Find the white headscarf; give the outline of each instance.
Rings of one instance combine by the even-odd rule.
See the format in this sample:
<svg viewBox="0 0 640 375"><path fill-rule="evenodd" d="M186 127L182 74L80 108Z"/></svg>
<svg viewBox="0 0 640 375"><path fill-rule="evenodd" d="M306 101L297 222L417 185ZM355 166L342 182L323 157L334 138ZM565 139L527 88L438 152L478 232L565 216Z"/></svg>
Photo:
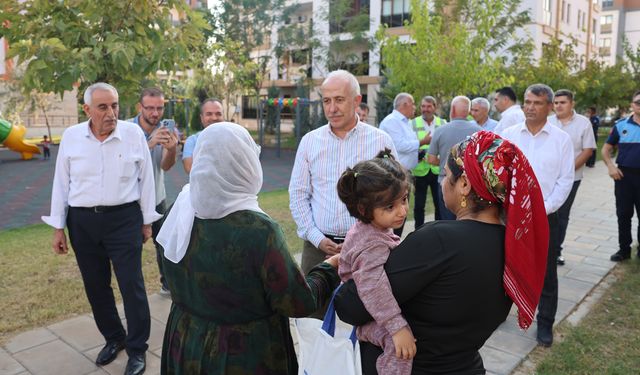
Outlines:
<svg viewBox="0 0 640 375"><path fill-rule="evenodd" d="M263 213L258 204L257 195L262 186L263 178L261 165L259 160L260 148L254 141L246 129L239 125L227 122L210 125L199 134L194 152L193 165L190 175L190 183L184 186L177 198L157 237L157 241L163 246L165 257L176 264L184 257L189 243L194 217L205 219L219 219L239 210L249 210Z"/></svg>

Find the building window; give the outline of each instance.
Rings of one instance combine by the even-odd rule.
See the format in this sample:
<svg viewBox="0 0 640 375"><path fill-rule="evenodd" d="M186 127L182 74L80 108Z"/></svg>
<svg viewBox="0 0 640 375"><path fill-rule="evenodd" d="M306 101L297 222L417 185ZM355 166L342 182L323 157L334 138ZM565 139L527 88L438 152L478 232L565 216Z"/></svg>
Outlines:
<svg viewBox="0 0 640 375"><path fill-rule="evenodd" d="M611 38L601 38L599 41L599 54L602 56L610 56L611 54Z"/></svg>
<svg viewBox="0 0 640 375"><path fill-rule="evenodd" d="M600 17L600 29L601 33L605 34L613 32L612 31L613 15L604 15Z"/></svg>
<svg viewBox="0 0 640 375"><path fill-rule="evenodd" d="M551 26L552 22L551 4L552 0L543 0L543 23L546 25Z"/></svg>
<svg viewBox="0 0 640 375"><path fill-rule="evenodd" d="M591 44L595 46L596 40L596 29L597 23L595 18L593 19L592 20L592 28L591 33L592 31L591 38Z"/></svg>
<svg viewBox="0 0 640 375"><path fill-rule="evenodd" d="M561 11L561 20L564 21L565 21L566 8L566 4L565 0L562 0Z"/></svg>
<svg viewBox="0 0 640 375"><path fill-rule="evenodd" d="M612 7L614 2L613 0L603 0L602 2L602 6L603 8Z"/></svg>
<svg viewBox="0 0 640 375"><path fill-rule="evenodd" d="M398 27L403 26L405 21L409 21L410 17L410 0L383 0L382 2L381 23L386 25L390 27Z"/></svg>
<svg viewBox="0 0 640 375"><path fill-rule="evenodd" d="M566 22L568 24L570 24L571 5L572 4L567 4Z"/></svg>

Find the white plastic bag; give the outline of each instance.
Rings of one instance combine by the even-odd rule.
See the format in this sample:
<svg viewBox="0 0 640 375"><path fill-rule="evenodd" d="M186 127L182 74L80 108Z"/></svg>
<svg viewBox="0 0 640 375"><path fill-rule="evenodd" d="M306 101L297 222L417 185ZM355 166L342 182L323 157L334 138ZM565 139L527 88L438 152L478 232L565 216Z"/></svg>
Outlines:
<svg viewBox="0 0 640 375"><path fill-rule="evenodd" d="M333 295L323 321L312 318L301 318L295 319L295 326L298 337L299 353L298 360L299 368L298 375L324 375L328 374L345 375L362 375L359 343L355 334L355 326L351 330L340 327L336 331L336 316L333 299L339 287Z"/></svg>

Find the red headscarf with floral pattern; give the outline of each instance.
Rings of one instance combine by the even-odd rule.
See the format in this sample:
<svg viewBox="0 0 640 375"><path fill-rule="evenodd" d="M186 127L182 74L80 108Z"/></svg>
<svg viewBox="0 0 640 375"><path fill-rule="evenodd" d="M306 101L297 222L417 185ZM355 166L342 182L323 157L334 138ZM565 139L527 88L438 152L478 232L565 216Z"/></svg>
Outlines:
<svg viewBox="0 0 640 375"><path fill-rule="evenodd" d="M512 143L491 132L481 131L472 135L469 139L453 147L451 156L456 165L463 169L475 193L482 199L489 202L502 204L505 214L505 263L503 281L506 292L518 308L518 320L521 328L526 329L530 326L543 288L548 250L549 230L541 189L530 164L520 149Z"/></svg>

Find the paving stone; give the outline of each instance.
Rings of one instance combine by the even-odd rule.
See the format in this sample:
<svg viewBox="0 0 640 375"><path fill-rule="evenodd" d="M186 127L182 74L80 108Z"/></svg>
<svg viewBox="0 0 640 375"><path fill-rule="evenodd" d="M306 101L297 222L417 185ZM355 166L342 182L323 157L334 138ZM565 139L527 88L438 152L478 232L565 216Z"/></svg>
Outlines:
<svg viewBox="0 0 640 375"><path fill-rule="evenodd" d="M163 324L166 324L169 313L171 306L171 299L161 296L158 293L148 296L150 310L152 318Z"/></svg>
<svg viewBox="0 0 640 375"><path fill-rule="evenodd" d="M575 240L575 242L585 243L592 244L601 245L607 247L613 246L617 246L617 238L602 239L598 239L584 236L578 236Z"/></svg>
<svg viewBox="0 0 640 375"><path fill-rule="evenodd" d="M490 372L501 375L508 375L522 361L522 357L518 356L499 350L485 346L479 350L485 367Z"/></svg>
<svg viewBox="0 0 640 375"><path fill-rule="evenodd" d="M484 345L522 357L524 357L537 345L536 341L522 332L518 334L501 330L497 330L487 341Z"/></svg>
<svg viewBox="0 0 640 375"><path fill-rule="evenodd" d="M26 369L34 375L69 374L85 374L93 371L97 369L96 365L86 357L77 351L71 346L65 343L61 340L56 340L20 352L14 355L14 356Z"/></svg>
<svg viewBox="0 0 640 375"><path fill-rule="evenodd" d="M594 239L604 241L608 241L610 240L617 241L617 237L616 239L612 234L606 234L598 233L591 231L581 231L576 233L576 236L580 239Z"/></svg>
<svg viewBox="0 0 640 375"><path fill-rule="evenodd" d="M581 281L564 277L559 277L559 298L560 298L574 302L580 302L594 286L594 284Z"/></svg>
<svg viewBox="0 0 640 375"><path fill-rule="evenodd" d="M93 318L86 315L84 315L54 324L48 327L53 332L58 335L61 339L69 344L79 351L83 351L104 344L105 340L100 333Z"/></svg>
<svg viewBox="0 0 640 375"><path fill-rule="evenodd" d="M555 325L563 320L564 320L575 307L576 303L573 301L566 300L559 296L557 310L556 309Z"/></svg>
<svg viewBox="0 0 640 375"><path fill-rule="evenodd" d="M149 348L149 350L153 351L157 349L161 349L163 343L164 333L166 324L160 323L154 319L151 319L151 330L149 340L147 341Z"/></svg>
<svg viewBox="0 0 640 375"><path fill-rule="evenodd" d="M597 247L597 245L588 243L566 240L563 244L563 248L569 249L573 249L580 250L578 249L591 250L595 250Z"/></svg>
<svg viewBox="0 0 640 375"><path fill-rule="evenodd" d="M562 254L565 259L566 264L562 267L559 267L558 270L559 270L564 267L570 267L574 264L582 263L583 259L584 260L585 256L583 255L576 254L568 250L563 250Z"/></svg>
<svg viewBox="0 0 640 375"><path fill-rule="evenodd" d="M0 347L0 374L7 375L17 375L21 373L24 373L25 369L21 364L11 357L9 353Z"/></svg>
<svg viewBox="0 0 640 375"><path fill-rule="evenodd" d="M615 263L613 262L608 259L604 259L596 258L589 256L584 259L583 263L586 264L599 266L604 267L610 267L610 266ZM610 253L613 254L614 252Z"/></svg>
<svg viewBox="0 0 640 375"><path fill-rule="evenodd" d="M6 345L5 347L9 353L13 354L20 351L48 342L58 339L52 332L45 328L38 328L36 329L19 334L11 339Z"/></svg>
<svg viewBox="0 0 640 375"><path fill-rule="evenodd" d="M108 375L108 372L105 371L101 369L100 369L93 371L86 375Z"/></svg>
<svg viewBox="0 0 640 375"><path fill-rule="evenodd" d="M534 324L525 331L519 327L518 322L517 315L513 315L509 314L506 321L501 324L494 334L498 331L508 332L517 335L527 336L526 337L532 340L536 340L536 325Z"/></svg>

